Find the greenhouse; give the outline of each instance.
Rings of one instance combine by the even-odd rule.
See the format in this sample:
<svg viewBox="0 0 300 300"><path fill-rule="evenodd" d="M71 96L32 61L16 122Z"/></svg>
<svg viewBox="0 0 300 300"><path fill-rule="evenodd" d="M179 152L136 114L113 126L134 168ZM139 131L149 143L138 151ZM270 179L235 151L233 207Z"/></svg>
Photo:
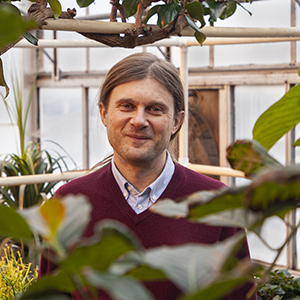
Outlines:
<svg viewBox="0 0 300 300"><path fill-rule="evenodd" d="M112 6L108 1L91 1L87 7L79 7L81 1L61 0L62 11L75 8L77 13L73 20L48 18L40 28L31 30L31 34L38 38L38 45L33 45L25 38L14 41L10 50L0 52L3 69L3 81L0 77L0 140L1 169L0 186L0 206L16 206L26 216L26 210L37 203L47 202L66 181L85 176L93 167L113 153L99 110L100 89L109 70L118 62L134 53L149 52L161 59L171 62L177 69L183 83L185 119L179 134L172 142L172 158L180 164L199 173L220 181L230 188L219 196L234 209L242 209L237 195L244 195L243 202L249 193L254 197L276 200L262 200L262 208L258 204L248 203L243 216L246 230L251 261L272 269L286 269L297 278L300 273L300 234L297 230L300 220L298 208L300 194L299 166L300 160L299 138L300 134L299 100L300 94L296 89L299 82L300 52L300 0L198 1L198 5L212 9L213 5L234 5L235 9L230 15L212 21L212 15L204 15L205 26L182 4L195 22L193 26L183 28L180 36L174 34L153 42L133 47L111 47L90 37L94 33L105 34L125 38L136 21L138 12L128 17L126 23L122 22L118 13L116 22L110 22ZM280 101L285 101L291 112L278 105L278 110L286 112L275 117L276 131L283 130L277 142L267 146L257 138L266 149L256 145L255 130L263 113ZM23 172L9 173L4 163L15 155L24 158L24 152L34 154L37 161L27 162L34 166L42 161L48 164L42 172ZM245 146L243 155L251 155L254 150L260 155L246 159L247 163L263 165L278 173L256 179L256 169L252 173L240 161L234 165L235 151L240 144ZM217 295L211 298L204 298L191 287L192 283L188 281L186 287L178 285L187 299L224 299ZM210 215L203 216L205 223L223 226L224 218L229 222L228 211L216 206L215 211L221 215L217 222ZM170 216L181 219L183 211L172 204L157 206L157 213L168 216L160 211L170 209ZM23 0L15 4L23 16L33 3ZM153 26L153 32L160 30L157 22L162 18L157 8L158 20L155 15L148 21L147 26ZM127 299L109 292L101 285L109 282L107 277L105 283L100 280L94 286L107 292L112 299ZM194 35L194 26L206 37L201 46ZM206 201L214 201L216 195L207 195L196 203L201 206ZM266 118L262 126L267 137L271 120ZM193 213L193 199L188 199L190 212L183 216L189 218ZM6 235L0 230L1 241L0 254L4 245ZM170 5L177 1L160 1L158 5ZM267 181L263 192L258 190L263 180ZM174 278L170 274L169 279L174 282L182 280L180 276ZM152 252L144 260L155 260ZM29 194L29 189L39 189L38 193ZM238 219L235 215L230 226L234 226ZM250 226L252 216L258 222ZM153 299L147 298L128 296L132 299ZM6 1L0 1L0 17L2 6ZM289 298L258 298L263 299L293 299ZM34 299L29 295L19 299ZM289 173L288 165L295 167ZM152 10L156 3L150 1ZM139 279L138 274L133 271L134 277ZM169 269L162 269L167 275ZM61 299L54 294L53 299ZM282 130L280 123L286 125Z"/></svg>

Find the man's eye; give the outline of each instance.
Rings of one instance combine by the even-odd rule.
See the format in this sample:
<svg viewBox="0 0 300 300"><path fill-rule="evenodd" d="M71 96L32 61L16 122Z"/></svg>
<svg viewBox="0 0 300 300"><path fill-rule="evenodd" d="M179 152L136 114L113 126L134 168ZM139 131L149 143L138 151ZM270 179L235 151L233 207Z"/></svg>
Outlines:
<svg viewBox="0 0 300 300"><path fill-rule="evenodd" d="M156 113L161 113L162 111L163 110L159 107L151 107L150 110L151 112Z"/></svg>
<svg viewBox="0 0 300 300"><path fill-rule="evenodd" d="M131 109L132 107L132 105L128 103L124 103L126 104L122 104L121 107L124 109Z"/></svg>

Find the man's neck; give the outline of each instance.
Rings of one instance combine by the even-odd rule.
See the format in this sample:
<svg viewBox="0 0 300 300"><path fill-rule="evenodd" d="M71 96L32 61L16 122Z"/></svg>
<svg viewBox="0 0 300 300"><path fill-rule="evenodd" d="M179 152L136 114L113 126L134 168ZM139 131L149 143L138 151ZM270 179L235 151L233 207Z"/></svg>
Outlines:
<svg viewBox="0 0 300 300"><path fill-rule="evenodd" d="M144 163L141 167L141 165L137 166L132 164L127 163L115 157L114 160L116 166L119 171L128 182L134 186L137 191L141 192L148 186L157 179L162 172L164 168L166 162L167 154L154 162L148 164Z"/></svg>

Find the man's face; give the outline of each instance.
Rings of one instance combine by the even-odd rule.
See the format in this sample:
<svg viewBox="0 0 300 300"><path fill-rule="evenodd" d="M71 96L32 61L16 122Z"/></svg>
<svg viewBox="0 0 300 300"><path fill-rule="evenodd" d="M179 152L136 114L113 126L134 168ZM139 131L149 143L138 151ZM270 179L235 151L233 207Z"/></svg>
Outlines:
<svg viewBox="0 0 300 300"><path fill-rule="evenodd" d="M115 160L116 164L121 163L140 167L164 163L166 158L166 149L169 143L171 135L175 133L183 121L184 112L180 112L177 116L174 116L174 104L172 95L163 85L154 79L143 79L122 84L114 88L111 93L107 110L106 111L102 103L100 105L100 113L103 124L107 127L108 138L110 143L114 150Z"/></svg>

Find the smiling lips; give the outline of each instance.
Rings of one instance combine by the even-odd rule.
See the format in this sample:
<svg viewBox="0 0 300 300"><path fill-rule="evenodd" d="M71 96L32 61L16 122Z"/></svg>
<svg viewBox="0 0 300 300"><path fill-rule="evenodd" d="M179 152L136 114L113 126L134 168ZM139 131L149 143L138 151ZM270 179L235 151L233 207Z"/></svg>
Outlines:
<svg viewBox="0 0 300 300"><path fill-rule="evenodd" d="M137 140L147 140L151 139L151 138L145 135L135 134L126 134L126 136L132 139Z"/></svg>

